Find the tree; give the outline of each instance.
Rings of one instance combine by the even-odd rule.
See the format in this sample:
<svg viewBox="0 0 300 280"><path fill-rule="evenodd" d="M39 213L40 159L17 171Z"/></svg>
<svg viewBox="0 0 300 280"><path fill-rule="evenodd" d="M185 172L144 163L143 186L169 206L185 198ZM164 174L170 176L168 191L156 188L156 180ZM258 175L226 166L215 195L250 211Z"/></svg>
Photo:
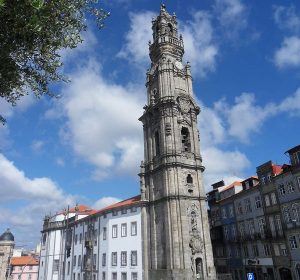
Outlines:
<svg viewBox="0 0 300 280"><path fill-rule="evenodd" d="M66 81L66 77L59 72L62 65L61 58L59 54L60 50L70 48L76 48L78 44L82 42L82 32L86 30L87 26L86 21L86 15L91 14L95 17L98 27L102 29L105 18L110 14L99 7L98 0L0 0L0 96L13 105L23 96L31 92L37 96L48 95L52 96L55 94L49 89L51 82ZM4 121L0 111L0 120Z"/></svg>

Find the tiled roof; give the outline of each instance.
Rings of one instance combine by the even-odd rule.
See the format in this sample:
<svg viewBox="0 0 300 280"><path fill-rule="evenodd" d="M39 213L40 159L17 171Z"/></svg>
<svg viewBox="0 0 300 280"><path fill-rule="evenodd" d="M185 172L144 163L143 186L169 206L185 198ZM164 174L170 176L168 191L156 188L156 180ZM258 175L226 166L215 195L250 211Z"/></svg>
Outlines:
<svg viewBox="0 0 300 280"><path fill-rule="evenodd" d="M11 261L11 265L16 266L34 265L38 265L39 263L38 259L32 256L23 256L19 257L12 257Z"/></svg>
<svg viewBox="0 0 300 280"><path fill-rule="evenodd" d="M221 192L225 191L232 188L236 186L242 186L241 182L237 181L236 181L231 184L222 189Z"/></svg>
<svg viewBox="0 0 300 280"><path fill-rule="evenodd" d="M86 214L90 215L91 214L95 213L96 211L96 210L91 208L91 207L84 205L76 205L76 206L69 209L69 213ZM67 210L66 208L65 210L59 213L60 214L64 214Z"/></svg>
<svg viewBox="0 0 300 280"><path fill-rule="evenodd" d="M121 201L106 207L96 212L99 213L108 211L121 207L132 206L139 203L141 201L141 197L139 194L138 196L132 197L128 199Z"/></svg>

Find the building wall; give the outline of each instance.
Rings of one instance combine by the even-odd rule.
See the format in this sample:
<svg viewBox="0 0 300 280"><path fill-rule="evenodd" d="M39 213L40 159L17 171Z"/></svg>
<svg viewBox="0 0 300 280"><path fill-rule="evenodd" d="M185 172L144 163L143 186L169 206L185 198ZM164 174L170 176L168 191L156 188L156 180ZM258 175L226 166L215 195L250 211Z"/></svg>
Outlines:
<svg viewBox="0 0 300 280"><path fill-rule="evenodd" d="M12 267L11 280L37 280L38 278L39 265L28 265L26 266L14 266Z"/></svg>

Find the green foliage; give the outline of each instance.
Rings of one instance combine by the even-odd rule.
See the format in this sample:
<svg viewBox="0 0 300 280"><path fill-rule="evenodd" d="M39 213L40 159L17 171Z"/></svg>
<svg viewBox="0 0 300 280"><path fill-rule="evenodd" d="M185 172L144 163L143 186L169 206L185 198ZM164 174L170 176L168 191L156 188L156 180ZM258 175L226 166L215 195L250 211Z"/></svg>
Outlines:
<svg viewBox="0 0 300 280"><path fill-rule="evenodd" d="M44 94L53 95L50 91L49 86L52 82L65 81L65 77L58 71L62 64L59 53L61 49L74 48L82 41L81 33L87 29L86 20L86 16L88 12L95 17L98 27L102 28L104 20L109 14L99 7L98 0L0 0L0 96L13 105L23 96L32 91L38 98ZM0 118L0 122L4 120Z"/></svg>

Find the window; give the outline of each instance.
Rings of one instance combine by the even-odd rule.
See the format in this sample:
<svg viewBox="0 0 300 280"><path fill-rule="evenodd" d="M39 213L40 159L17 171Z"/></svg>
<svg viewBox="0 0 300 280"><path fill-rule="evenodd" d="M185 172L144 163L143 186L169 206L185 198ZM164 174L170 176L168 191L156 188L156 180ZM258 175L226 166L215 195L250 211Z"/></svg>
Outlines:
<svg viewBox="0 0 300 280"><path fill-rule="evenodd" d="M234 217L234 214L233 205L230 205L229 208L229 217Z"/></svg>
<svg viewBox="0 0 300 280"><path fill-rule="evenodd" d="M233 223L232 228L231 232L232 230L232 236L234 240L236 237L236 227Z"/></svg>
<svg viewBox="0 0 300 280"><path fill-rule="evenodd" d="M189 184L193 184L193 179L191 175L192 174L188 174L187 179L186 177L186 182Z"/></svg>
<svg viewBox="0 0 300 280"><path fill-rule="evenodd" d="M132 272L131 276L131 280L137 280L138 279L137 274L138 276L137 272Z"/></svg>
<svg viewBox="0 0 300 280"><path fill-rule="evenodd" d="M258 220L259 230L262 238L264 238L265 234L265 222L264 218L259 218ZM269 220L271 218L270 216Z"/></svg>
<svg viewBox="0 0 300 280"><path fill-rule="evenodd" d="M112 238L117 238L117 233L118 235L117 230L117 225L113 225L112 228Z"/></svg>
<svg viewBox="0 0 300 280"><path fill-rule="evenodd" d="M300 177L297 177L298 185L299 189L300 187Z"/></svg>
<svg viewBox="0 0 300 280"><path fill-rule="evenodd" d="M226 208L224 206L222 209L222 218L225 219L227 218Z"/></svg>
<svg viewBox="0 0 300 280"><path fill-rule="evenodd" d="M70 261L68 261L67 266L67 273L69 276L70 272Z"/></svg>
<svg viewBox="0 0 300 280"><path fill-rule="evenodd" d="M274 251L275 256L280 256L280 252L279 245L277 244L275 244L273 245Z"/></svg>
<svg viewBox="0 0 300 280"><path fill-rule="evenodd" d="M131 234L132 236L137 235L137 222L131 222Z"/></svg>
<svg viewBox="0 0 300 280"><path fill-rule="evenodd" d="M229 237L228 228L227 226L224 226L224 234L225 240L228 240Z"/></svg>
<svg viewBox="0 0 300 280"><path fill-rule="evenodd" d="M127 214L127 209L125 208L124 207L121 211L122 214Z"/></svg>
<svg viewBox="0 0 300 280"><path fill-rule="evenodd" d="M253 239L255 231L254 222L255 221L251 220L248 222L248 227L249 233Z"/></svg>
<svg viewBox="0 0 300 280"><path fill-rule="evenodd" d="M250 199L246 199L245 202L245 212L247 213L248 212L252 212L251 205L251 203Z"/></svg>
<svg viewBox="0 0 300 280"><path fill-rule="evenodd" d="M131 209L131 212L136 212L137 211L137 207L135 206L134 205Z"/></svg>
<svg viewBox="0 0 300 280"><path fill-rule="evenodd" d="M32 267L34 266L30 265L28 266L29 270L32 270L34 268Z"/></svg>
<svg viewBox="0 0 300 280"><path fill-rule="evenodd" d="M112 252L112 256L111 263L112 266L117 266L117 252Z"/></svg>
<svg viewBox="0 0 300 280"><path fill-rule="evenodd" d="M127 252L126 251L122 251L121 254L121 266L127 266Z"/></svg>
<svg viewBox="0 0 300 280"><path fill-rule="evenodd" d="M282 255L285 256L287 255L287 251L286 246L285 244L280 244L280 250Z"/></svg>
<svg viewBox="0 0 300 280"><path fill-rule="evenodd" d="M257 245L252 245L252 248L253 254L255 257L259 256L259 253Z"/></svg>
<svg viewBox="0 0 300 280"><path fill-rule="evenodd" d="M158 156L160 153L160 143L159 134L157 130L155 133L155 156Z"/></svg>
<svg viewBox="0 0 300 280"><path fill-rule="evenodd" d="M298 248L296 238L295 236L290 236L289 239L289 241L291 249L297 249Z"/></svg>
<svg viewBox="0 0 300 280"><path fill-rule="evenodd" d="M78 267L82 266L81 265L81 255L79 255L78 258Z"/></svg>
<svg viewBox="0 0 300 280"><path fill-rule="evenodd" d="M103 253L102 256L102 265L103 267L106 266L106 253Z"/></svg>
<svg viewBox="0 0 300 280"><path fill-rule="evenodd" d="M78 235L76 233L75 238L75 245L77 245L77 243Z"/></svg>
<svg viewBox="0 0 300 280"><path fill-rule="evenodd" d="M105 227L103 227L103 240L106 240L107 236L107 228Z"/></svg>
<svg viewBox="0 0 300 280"><path fill-rule="evenodd" d="M131 266L137 266L137 251L131 251Z"/></svg>
<svg viewBox="0 0 300 280"><path fill-rule="evenodd" d="M73 266L76 266L76 256L74 256L73 259Z"/></svg>
<svg viewBox="0 0 300 280"><path fill-rule="evenodd" d="M256 210L257 209L258 209L262 207L261 203L261 199L260 196L256 196L255 199Z"/></svg>
<svg viewBox="0 0 300 280"><path fill-rule="evenodd" d="M290 223L292 220L290 212L288 208L286 206L284 209L284 215L286 223Z"/></svg>
<svg viewBox="0 0 300 280"><path fill-rule="evenodd" d="M267 179L269 183L270 182L272 181L272 176L269 172L267 175Z"/></svg>
<svg viewBox="0 0 300 280"><path fill-rule="evenodd" d="M82 243L82 233L80 233L79 242L81 245Z"/></svg>
<svg viewBox="0 0 300 280"><path fill-rule="evenodd" d="M112 275L112 280L117 280L117 272L113 272Z"/></svg>
<svg viewBox="0 0 300 280"><path fill-rule="evenodd" d="M59 268L59 260L54 260L53 267L53 272L58 272ZM22 271L22 268L21 269Z"/></svg>
<svg viewBox="0 0 300 280"><path fill-rule="evenodd" d="M77 278L77 280L80 280L80 273L78 273Z"/></svg>
<svg viewBox="0 0 300 280"><path fill-rule="evenodd" d="M127 280L127 273L126 272L122 272L121 275L121 280Z"/></svg>
<svg viewBox="0 0 300 280"><path fill-rule="evenodd" d="M271 196L271 199L272 205L276 205L277 203L276 195L273 191L270 196Z"/></svg>
<svg viewBox="0 0 300 280"><path fill-rule="evenodd" d="M247 257L249 256L248 247L246 244L244 247L243 245L244 256Z"/></svg>
<svg viewBox="0 0 300 280"><path fill-rule="evenodd" d="M239 214L243 214L243 211L242 204L243 203L239 202L237 208L237 213Z"/></svg>
<svg viewBox="0 0 300 280"><path fill-rule="evenodd" d="M269 244L264 244L264 252L265 256L270 256L271 254L271 252Z"/></svg>
<svg viewBox="0 0 300 280"><path fill-rule="evenodd" d="M97 256L95 253L93 256L93 266L95 270L96 268L97 260Z"/></svg>
<svg viewBox="0 0 300 280"><path fill-rule="evenodd" d="M191 147L189 131L188 128L184 127L182 127L181 132L182 147L182 151L186 152L190 152L191 151Z"/></svg>
<svg viewBox="0 0 300 280"><path fill-rule="evenodd" d="M270 206L270 199L268 194L266 195L265 196L265 203L267 207Z"/></svg>
<svg viewBox="0 0 300 280"><path fill-rule="evenodd" d="M283 184L280 184L278 188L279 194L282 196L286 195L285 194L285 188Z"/></svg>
<svg viewBox="0 0 300 280"><path fill-rule="evenodd" d="M122 224L121 225L121 237L126 237L127 235L127 225L128 224L124 223Z"/></svg>
<svg viewBox="0 0 300 280"><path fill-rule="evenodd" d="M106 280L106 276L105 272L102 272L102 280Z"/></svg>
<svg viewBox="0 0 300 280"><path fill-rule="evenodd" d="M28 276L28 280L31 280L32 278L32 274L29 274Z"/></svg>
<svg viewBox="0 0 300 280"><path fill-rule="evenodd" d="M240 223L239 226L239 231L241 239L243 239L244 238L245 228L243 223Z"/></svg>
<svg viewBox="0 0 300 280"><path fill-rule="evenodd" d="M112 212L112 216L117 216L118 215L118 211L117 210L113 210Z"/></svg>
<svg viewBox="0 0 300 280"><path fill-rule="evenodd" d="M77 274L73 273L73 277L71 279L75 280L76 275Z"/></svg>
<svg viewBox="0 0 300 280"><path fill-rule="evenodd" d="M287 191L290 193L294 192L295 190L293 182L292 183L291 181L287 183Z"/></svg>
<svg viewBox="0 0 300 280"><path fill-rule="evenodd" d="M281 221L280 215L276 215L275 218L275 223L278 234L281 236L283 235L283 233Z"/></svg>

